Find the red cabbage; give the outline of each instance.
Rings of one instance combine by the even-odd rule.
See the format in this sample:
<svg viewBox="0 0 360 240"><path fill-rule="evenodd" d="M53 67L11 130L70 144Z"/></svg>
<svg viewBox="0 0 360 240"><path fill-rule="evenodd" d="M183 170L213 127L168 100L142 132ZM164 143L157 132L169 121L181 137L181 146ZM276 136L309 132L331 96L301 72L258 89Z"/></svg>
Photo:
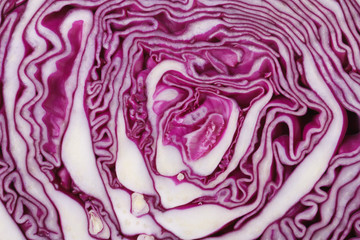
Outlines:
<svg viewBox="0 0 360 240"><path fill-rule="evenodd" d="M173 240L180 239L360 239L360 3L355 0L156 0L93 0L89 1L59 0L2 0L0 4L0 183L0 222L0 239L32 239L36 240L101 239Z"/></svg>

